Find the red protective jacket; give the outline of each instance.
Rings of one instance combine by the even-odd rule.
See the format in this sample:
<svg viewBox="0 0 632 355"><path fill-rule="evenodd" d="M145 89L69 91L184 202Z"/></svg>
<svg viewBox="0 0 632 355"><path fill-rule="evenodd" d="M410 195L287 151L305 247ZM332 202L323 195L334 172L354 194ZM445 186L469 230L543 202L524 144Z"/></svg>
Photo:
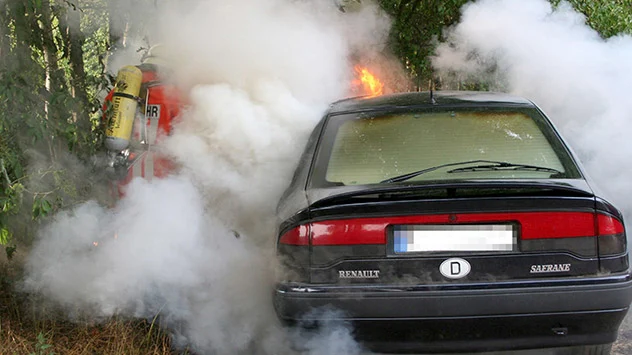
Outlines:
<svg viewBox="0 0 632 355"><path fill-rule="evenodd" d="M144 123L140 118L135 121L130 144L130 154L129 158L130 166L126 177L118 182L117 190L120 197L124 196L124 188L134 177L140 177L148 179L164 177L174 170L174 164L167 157L155 151L155 145L159 143L163 137L170 135L174 124L177 119L181 109L181 96L175 86L160 80L156 66L152 64L143 64L138 66L142 73L142 84L139 96L142 100L139 106L145 118ZM115 92L113 90L107 94L103 107L104 113ZM134 147L143 147L140 150ZM103 114L104 122L107 122Z"/></svg>

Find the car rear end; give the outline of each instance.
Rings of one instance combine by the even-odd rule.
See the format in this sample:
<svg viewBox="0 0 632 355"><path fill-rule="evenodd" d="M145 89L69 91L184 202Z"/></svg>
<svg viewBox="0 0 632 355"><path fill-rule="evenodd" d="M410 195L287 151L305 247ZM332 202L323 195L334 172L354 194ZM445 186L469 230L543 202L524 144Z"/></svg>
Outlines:
<svg viewBox="0 0 632 355"><path fill-rule="evenodd" d="M304 192L308 206L280 223L277 249L287 271L276 289L275 305L280 318L286 322L317 321L325 317L318 309L336 309L329 317L353 322L357 338L376 350L429 352L528 348L611 343L631 301L626 236L622 215L614 206L594 194L568 150L548 121L533 107L481 104L411 109L402 113L344 113L330 116L319 135ZM512 168L487 162L507 160L531 167L545 165L548 170ZM417 166L429 176L405 174ZM442 124L445 119L461 121ZM428 168L445 165L449 166L433 170ZM435 155L428 159L416 155Z"/></svg>

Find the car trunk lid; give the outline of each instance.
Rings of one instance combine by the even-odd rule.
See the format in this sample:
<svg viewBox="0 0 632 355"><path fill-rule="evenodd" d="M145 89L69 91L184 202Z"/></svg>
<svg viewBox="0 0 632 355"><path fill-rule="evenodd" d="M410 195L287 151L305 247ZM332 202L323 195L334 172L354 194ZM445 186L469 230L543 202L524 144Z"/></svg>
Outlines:
<svg viewBox="0 0 632 355"><path fill-rule="evenodd" d="M442 284L452 282L483 282L558 277L579 277L598 273L600 269L598 234L613 235L624 233L622 224L615 216L595 210L595 199L587 185L575 184L555 185L519 184L494 183L477 184L471 183L420 188L401 187L397 188L360 190L329 196L312 204L309 212L310 222L303 225L309 239L309 279L312 284Z"/></svg>

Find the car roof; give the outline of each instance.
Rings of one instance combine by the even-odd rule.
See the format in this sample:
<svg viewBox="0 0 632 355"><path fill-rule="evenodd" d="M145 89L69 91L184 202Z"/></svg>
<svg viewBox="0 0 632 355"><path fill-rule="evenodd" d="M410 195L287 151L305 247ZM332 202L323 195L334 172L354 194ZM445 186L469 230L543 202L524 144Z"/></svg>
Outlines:
<svg viewBox="0 0 632 355"><path fill-rule="evenodd" d="M522 97L496 92L472 91L436 91L432 92L416 92L400 93L377 96L364 96L356 97L340 100L331 104L329 112L334 113L346 112L398 107L423 106L435 107L459 105L472 106L486 105L493 106L522 106L535 107L532 102Z"/></svg>

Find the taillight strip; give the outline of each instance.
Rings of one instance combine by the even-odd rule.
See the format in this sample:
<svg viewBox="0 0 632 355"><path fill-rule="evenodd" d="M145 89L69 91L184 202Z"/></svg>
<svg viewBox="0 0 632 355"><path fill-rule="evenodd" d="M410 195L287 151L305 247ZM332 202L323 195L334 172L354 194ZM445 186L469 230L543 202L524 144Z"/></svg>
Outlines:
<svg viewBox="0 0 632 355"><path fill-rule="evenodd" d="M595 236L595 221L594 214L590 212L521 212L517 213L454 214L424 215L389 217L344 219L316 222L312 223L312 245L318 246L333 245L386 244L386 229L389 225L422 224L466 224L489 223L515 223L519 225L521 239L527 240L532 239L565 238Z"/></svg>
<svg viewBox="0 0 632 355"><path fill-rule="evenodd" d="M624 232L624 227L621 221L610 215L603 214L599 213L601 214L597 214L597 232L600 236L604 235L608 235L623 234Z"/></svg>
<svg viewBox="0 0 632 355"><path fill-rule="evenodd" d="M293 228L283 234L279 240L279 243L288 245L292 245L305 246L309 245L310 240L309 225L300 225Z"/></svg>
<svg viewBox="0 0 632 355"><path fill-rule="evenodd" d="M584 237L612 235L624 235L623 223L614 217L600 213L595 214L590 212L520 212L516 213L452 214L401 216L393 217L359 218L321 221L295 227L283 234L279 240L280 244L309 246L311 233L311 244L316 246L339 245L386 244L387 240L386 228L390 225L441 224L516 223L519 227L520 239L525 240Z"/></svg>
<svg viewBox="0 0 632 355"><path fill-rule="evenodd" d="M594 214L587 212L556 212L552 213L546 212L534 212L526 214L520 214L518 220L521 225L521 239L525 240L534 239L562 238L595 236Z"/></svg>

